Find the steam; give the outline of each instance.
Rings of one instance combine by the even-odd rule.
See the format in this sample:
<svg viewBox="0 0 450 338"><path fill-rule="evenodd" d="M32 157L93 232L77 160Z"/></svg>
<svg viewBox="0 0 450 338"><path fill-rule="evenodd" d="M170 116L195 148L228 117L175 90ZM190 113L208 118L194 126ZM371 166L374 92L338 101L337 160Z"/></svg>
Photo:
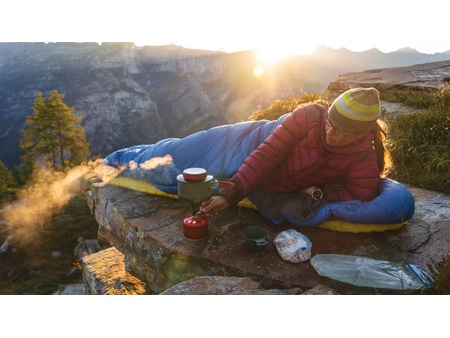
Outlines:
<svg viewBox="0 0 450 338"><path fill-rule="evenodd" d="M13 235L15 240L25 244L38 239L37 235L40 229L44 228L49 219L59 212L70 199L79 194L85 189L90 180L96 179L102 175L98 171L100 160L75 167L65 174L47 169L40 169L35 173L27 186L18 193L18 198L13 202L4 206L2 215L8 227L8 232ZM109 171L105 176L112 175Z"/></svg>
<svg viewBox="0 0 450 338"><path fill-rule="evenodd" d="M158 157L152 158L146 161L140 165L140 168L147 170L151 170L156 168L157 167L167 165L173 163L171 155L166 155L163 157Z"/></svg>
<svg viewBox="0 0 450 338"><path fill-rule="evenodd" d="M141 164L131 161L127 166L116 168L108 165L102 159L75 167L66 173L55 172L48 169L41 169L35 173L29 184L19 192L17 200L3 207L2 216L10 234L14 236L15 240L19 241L24 245L38 239L39 230L45 227L46 223L55 215L74 197L84 191L89 189L91 184L95 182L109 182L117 176L122 175L159 184L166 184L176 178L178 171L175 166L170 155L153 158Z"/></svg>
<svg viewBox="0 0 450 338"><path fill-rule="evenodd" d="M171 155L168 154L162 157L155 157L139 164L133 160L128 163L128 166L120 169L120 176L125 176L159 185L177 185L176 177L181 172L176 168Z"/></svg>

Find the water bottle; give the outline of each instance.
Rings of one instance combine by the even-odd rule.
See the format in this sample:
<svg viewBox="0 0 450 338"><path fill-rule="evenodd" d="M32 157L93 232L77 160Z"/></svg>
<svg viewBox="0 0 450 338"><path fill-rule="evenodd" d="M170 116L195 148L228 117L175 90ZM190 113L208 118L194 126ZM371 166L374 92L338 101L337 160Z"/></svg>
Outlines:
<svg viewBox="0 0 450 338"><path fill-rule="evenodd" d="M393 262L381 260L377 260L366 257L336 254L317 254L311 259L311 263L319 275L357 286L402 290L416 290L431 287L430 277L417 265L400 262Z"/></svg>

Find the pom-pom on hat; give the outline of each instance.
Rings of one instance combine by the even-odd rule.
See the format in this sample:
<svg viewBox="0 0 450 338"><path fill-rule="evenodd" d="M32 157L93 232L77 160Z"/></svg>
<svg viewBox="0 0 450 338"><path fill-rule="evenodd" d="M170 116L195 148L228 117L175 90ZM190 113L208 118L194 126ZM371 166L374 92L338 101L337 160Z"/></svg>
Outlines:
<svg viewBox="0 0 450 338"><path fill-rule="evenodd" d="M344 130L353 132L362 133L370 131L374 125L376 121L380 116L380 105L379 92L374 88L354 88L343 93L338 97L337 97L328 110L328 116L332 123Z"/></svg>

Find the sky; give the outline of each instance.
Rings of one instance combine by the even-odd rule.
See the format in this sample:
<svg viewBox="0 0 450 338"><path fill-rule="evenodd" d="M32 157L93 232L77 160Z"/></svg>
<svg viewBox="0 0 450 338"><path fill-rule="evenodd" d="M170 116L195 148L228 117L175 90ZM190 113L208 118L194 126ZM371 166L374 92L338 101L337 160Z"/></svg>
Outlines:
<svg viewBox="0 0 450 338"><path fill-rule="evenodd" d="M448 16L444 0L411 1L395 0L362 1L358 0L276 0L272 1L222 0L108 0L63 0L15 0L1 3L0 8L0 42L70 42L135 42L137 46L148 45L152 46L174 44L189 48L235 52L243 50L256 50L268 58L275 58L287 55L300 55L312 53L320 46L335 48L345 48L357 52L375 48L387 53L406 47L411 47L423 53L431 54L450 50L450 39L448 35Z"/></svg>

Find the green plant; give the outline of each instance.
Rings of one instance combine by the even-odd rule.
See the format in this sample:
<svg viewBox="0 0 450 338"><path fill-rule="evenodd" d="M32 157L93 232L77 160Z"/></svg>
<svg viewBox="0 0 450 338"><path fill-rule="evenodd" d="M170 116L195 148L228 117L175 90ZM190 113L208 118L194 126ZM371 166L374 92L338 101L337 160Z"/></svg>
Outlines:
<svg viewBox="0 0 450 338"><path fill-rule="evenodd" d="M445 261L441 263L443 267L440 269L440 273L436 276L435 277L433 284L429 290L427 292L428 294L435 295L446 295L450 294L450 254Z"/></svg>
<svg viewBox="0 0 450 338"><path fill-rule="evenodd" d="M0 160L0 201L8 199L14 196L16 190L17 184L14 178L4 163Z"/></svg>
<svg viewBox="0 0 450 338"><path fill-rule="evenodd" d="M391 153L395 166L394 179L420 187L442 192L450 193L450 114L445 102L450 96L448 92L439 91L433 98L433 106L427 111L399 115L393 118L390 124L390 138L392 142Z"/></svg>
<svg viewBox="0 0 450 338"><path fill-rule="evenodd" d="M284 100L277 100L272 104L268 107L264 109L260 109L254 112L249 118L249 120L263 120L261 119L273 120L277 119L281 116L292 111L296 108L303 105L311 103L321 104L326 105L330 105L329 101L325 99L319 94L308 94L304 93L300 98L295 98L291 95L287 96Z"/></svg>
<svg viewBox="0 0 450 338"><path fill-rule="evenodd" d="M89 158L89 145L85 138L84 130L80 123L83 117L79 117L74 114L75 107L68 107L62 100L65 94L60 94L55 90L51 90L48 100L45 100L40 91L38 93L33 106L34 114L28 115L25 122L28 128L22 130L22 137L20 141L20 147L24 154L22 157L26 166L32 168L42 166L47 166L53 169L63 172L85 161Z"/></svg>
<svg viewBox="0 0 450 338"><path fill-rule="evenodd" d="M380 98L388 102L392 102L403 103L408 106L415 108L422 109L428 109L433 102L433 98L434 92L428 89L420 88L412 88L408 89L391 89L380 92Z"/></svg>
<svg viewBox="0 0 450 338"><path fill-rule="evenodd" d="M431 107L434 111L439 112L445 112L449 110L450 108L450 83L446 83L446 86L441 88L438 92L433 95Z"/></svg>

